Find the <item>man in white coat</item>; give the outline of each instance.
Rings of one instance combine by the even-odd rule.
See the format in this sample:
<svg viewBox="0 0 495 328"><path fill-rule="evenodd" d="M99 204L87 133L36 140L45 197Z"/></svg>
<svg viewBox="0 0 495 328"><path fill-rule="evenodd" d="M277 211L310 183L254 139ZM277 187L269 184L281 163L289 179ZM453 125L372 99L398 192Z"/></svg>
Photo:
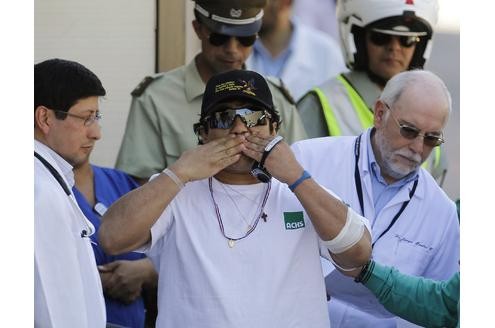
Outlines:
<svg viewBox="0 0 495 328"><path fill-rule="evenodd" d="M259 38L254 45L252 53L246 63L247 67L266 76L276 76L282 80L294 98L296 100L312 88L331 78L336 77L340 72L347 71L338 42L331 37L320 31L304 24L296 19L291 19L293 0L269 0L264 9L263 23L259 33Z"/></svg>
<svg viewBox="0 0 495 328"><path fill-rule="evenodd" d="M35 171L34 178L34 327L104 327L106 321L105 306L100 279L89 237L94 231L94 227L85 217L78 206L75 198L71 191L74 184L73 166L85 160L90 154L96 140L100 138L98 99L106 94L105 90L97 76L83 66L75 62L57 59L50 59L34 66L34 165Z"/></svg>
<svg viewBox="0 0 495 328"><path fill-rule="evenodd" d="M414 70L400 73L389 80L374 107L374 126L358 136L328 137L304 140L293 145L293 149L298 159L319 183L333 190L356 211L370 220L372 231L372 259L394 267L407 274L442 280L446 280L459 270L459 226L455 205L439 187L430 174L420 166L434 148L444 142L443 133L451 108L450 94L443 83L433 72ZM331 267L326 278L327 294L331 297L329 308L332 327L396 327L401 320L389 313L366 288Z"/></svg>

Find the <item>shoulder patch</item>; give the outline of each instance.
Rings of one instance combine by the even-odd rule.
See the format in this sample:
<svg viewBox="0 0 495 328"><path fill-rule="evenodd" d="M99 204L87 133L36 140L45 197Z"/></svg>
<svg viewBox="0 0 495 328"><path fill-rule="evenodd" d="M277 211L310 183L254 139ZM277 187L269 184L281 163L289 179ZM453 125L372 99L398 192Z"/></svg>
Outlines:
<svg viewBox="0 0 495 328"><path fill-rule="evenodd" d="M282 79L270 76L271 77L266 77L266 80L273 85L281 92L284 97L290 104L295 105L296 103L293 97L290 92L286 87Z"/></svg>
<svg viewBox="0 0 495 328"><path fill-rule="evenodd" d="M146 76L134 89L131 93L131 95L136 97L140 96L151 83L153 81L158 77L160 76L160 74L156 74L151 76Z"/></svg>

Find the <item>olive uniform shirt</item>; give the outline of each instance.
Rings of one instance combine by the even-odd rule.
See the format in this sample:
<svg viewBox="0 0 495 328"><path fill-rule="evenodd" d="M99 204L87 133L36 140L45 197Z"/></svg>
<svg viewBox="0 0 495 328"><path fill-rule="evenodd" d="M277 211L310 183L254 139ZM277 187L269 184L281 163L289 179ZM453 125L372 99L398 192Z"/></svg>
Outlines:
<svg viewBox="0 0 495 328"><path fill-rule="evenodd" d="M164 73L160 73L145 78L132 92L133 97L121 146L117 157L116 168L124 171L133 176L140 178L147 178L156 173L161 171L176 160L184 151L198 146L198 140L193 131L193 124L199 121L203 93L206 85L202 80L193 59L189 64ZM295 105L279 80L267 77L268 84L272 93L275 107L280 114L282 122L279 133L289 144L307 137Z"/></svg>

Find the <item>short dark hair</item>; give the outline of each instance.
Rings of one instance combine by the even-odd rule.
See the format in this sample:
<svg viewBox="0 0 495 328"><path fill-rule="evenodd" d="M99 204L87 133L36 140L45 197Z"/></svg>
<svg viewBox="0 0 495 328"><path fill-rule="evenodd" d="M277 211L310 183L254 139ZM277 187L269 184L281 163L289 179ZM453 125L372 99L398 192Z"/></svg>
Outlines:
<svg viewBox="0 0 495 328"><path fill-rule="evenodd" d="M51 109L67 112L78 100L94 96L104 96L106 92L97 76L87 68L77 62L55 58L56 59L50 59L34 65L34 111L39 106L45 106ZM55 113L57 118L61 119L65 119L66 115L62 113Z"/></svg>

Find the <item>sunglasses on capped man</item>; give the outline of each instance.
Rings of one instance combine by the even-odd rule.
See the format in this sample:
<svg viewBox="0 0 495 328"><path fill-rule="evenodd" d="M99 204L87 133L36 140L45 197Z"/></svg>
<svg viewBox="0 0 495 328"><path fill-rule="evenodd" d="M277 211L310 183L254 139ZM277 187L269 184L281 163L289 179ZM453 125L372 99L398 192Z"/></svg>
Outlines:
<svg viewBox="0 0 495 328"><path fill-rule="evenodd" d="M265 125L267 124L267 119L271 118L271 116L264 108L253 106L244 106L240 108L224 107L218 108L217 111L204 118L207 123L209 128L216 129L218 128L223 129L230 129L233 125L236 117L239 117L241 120L248 128Z"/></svg>
<svg viewBox="0 0 495 328"><path fill-rule="evenodd" d="M383 102L386 108L389 110L392 117L399 127L399 129L401 136L409 140L413 140L419 136L423 137L423 141L425 145L431 147L435 147L441 145L444 141L443 136L433 133L420 133L420 129L406 124L400 123L394 116L390 107L387 103Z"/></svg>
<svg viewBox="0 0 495 328"><path fill-rule="evenodd" d="M411 47L417 43L421 40L419 36L409 36L393 35L379 32L375 31L369 31L369 38L372 43L378 46L382 46L386 45L390 43L393 37L397 37L401 46L407 48Z"/></svg>
<svg viewBox="0 0 495 328"><path fill-rule="evenodd" d="M257 35L243 36L232 36L213 32L209 35L208 39L211 45L216 46L216 47L225 45L232 37L237 39L241 45L245 47L249 47L253 45L257 39Z"/></svg>

